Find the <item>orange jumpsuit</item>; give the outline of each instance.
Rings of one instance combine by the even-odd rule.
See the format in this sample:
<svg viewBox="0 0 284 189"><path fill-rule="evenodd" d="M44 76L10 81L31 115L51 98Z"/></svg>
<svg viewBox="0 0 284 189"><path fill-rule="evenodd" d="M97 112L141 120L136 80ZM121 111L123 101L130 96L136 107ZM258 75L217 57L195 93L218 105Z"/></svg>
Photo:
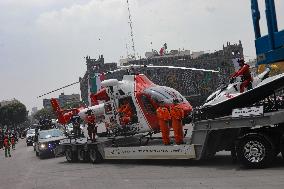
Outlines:
<svg viewBox="0 0 284 189"><path fill-rule="evenodd" d="M178 107L178 105L173 105L173 107L171 107L170 112L172 119L172 127L174 131L174 135L176 144L182 144L183 142L184 135L183 130L182 120L184 117L184 113L183 109Z"/></svg>
<svg viewBox="0 0 284 189"><path fill-rule="evenodd" d="M162 133L163 144L164 143L166 145L170 144L170 140L169 133L170 135L169 121L171 118L171 116L169 110L165 107L158 107L156 111L158 119L159 126Z"/></svg>
<svg viewBox="0 0 284 189"><path fill-rule="evenodd" d="M89 137L91 140L95 140L95 136L97 132L97 128L95 122L95 117L91 115L88 115L87 118L87 122L88 126L87 128Z"/></svg>
<svg viewBox="0 0 284 189"><path fill-rule="evenodd" d="M128 103L126 104L121 106L118 110L119 113L123 113L122 114L121 120L122 124L126 125L131 121L131 117L133 116L132 110L129 104Z"/></svg>
<svg viewBox="0 0 284 189"><path fill-rule="evenodd" d="M5 157L9 157L7 156L11 157L10 151L10 147L11 143L8 137L5 137L4 140L5 153Z"/></svg>

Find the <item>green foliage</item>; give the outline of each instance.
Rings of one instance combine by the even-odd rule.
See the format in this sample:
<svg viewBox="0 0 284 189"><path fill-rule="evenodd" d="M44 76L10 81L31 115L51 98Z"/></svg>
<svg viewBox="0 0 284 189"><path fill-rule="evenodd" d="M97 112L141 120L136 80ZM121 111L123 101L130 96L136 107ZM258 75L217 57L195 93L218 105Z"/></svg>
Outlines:
<svg viewBox="0 0 284 189"><path fill-rule="evenodd" d="M81 102L74 102L68 103L61 108L63 109L67 109L78 108L84 103L80 101Z"/></svg>
<svg viewBox="0 0 284 189"><path fill-rule="evenodd" d="M34 117L34 119L40 120L41 118L44 119L50 118L51 119L56 119L56 116L51 108L42 108L42 109L36 112L33 117Z"/></svg>
<svg viewBox="0 0 284 189"><path fill-rule="evenodd" d="M3 106L0 107L0 123L3 125L12 125L14 126L22 123L26 121L27 119L28 113L26 109L25 105L19 102L15 102L17 103L14 103Z"/></svg>

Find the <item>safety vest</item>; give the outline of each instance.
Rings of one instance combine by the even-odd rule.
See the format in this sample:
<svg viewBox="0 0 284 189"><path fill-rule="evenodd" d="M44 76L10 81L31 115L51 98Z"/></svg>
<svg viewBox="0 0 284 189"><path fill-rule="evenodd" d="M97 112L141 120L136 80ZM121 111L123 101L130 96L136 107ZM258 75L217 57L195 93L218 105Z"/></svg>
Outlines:
<svg viewBox="0 0 284 189"><path fill-rule="evenodd" d="M250 66L248 64L244 64L236 73L231 76L234 77L242 76L243 81L244 80L248 80L252 81L252 77L250 71Z"/></svg>
<svg viewBox="0 0 284 189"><path fill-rule="evenodd" d="M5 138L4 141L4 145L7 149L10 145L10 142L8 138Z"/></svg>
<svg viewBox="0 0 284 189"><path fill-rule="evenodd" d="M171 116L169 111L168 108L164 107L159 107L159 109L158 107L156 111L158 119L162 119L166 121L171 119Z"/></svg>
<svg viewBox="0 0 284 189"><path fill-rule="evenodd" d="M173 106L172 108L171 106L170 112L173 119L175 119L180 120L184 118L184 110L181 108L177 106Z"/></svg>
<svg viewBox="0 0 284 189"><path fill-rule="evenodd" d="M87 116L87 123L94 123L95 121L95 117L91 115L89 116Z"/></svg>

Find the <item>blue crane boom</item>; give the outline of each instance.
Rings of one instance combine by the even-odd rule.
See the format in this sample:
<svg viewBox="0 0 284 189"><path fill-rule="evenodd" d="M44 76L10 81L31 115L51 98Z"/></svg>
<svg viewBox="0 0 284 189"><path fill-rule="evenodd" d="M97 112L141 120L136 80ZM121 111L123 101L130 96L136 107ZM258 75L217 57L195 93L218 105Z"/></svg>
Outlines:
<svg viewBox="0 0 284 189"><path fill-rule="evenodd" d="M257 59L257 65L274 63L276 62L283 61L284 59L284 30L278 31L276 13L274 0L265 0L266 11L265 9L267 23L268 33L268 35L261 36L260 25L259 27L260 14L258 6L258 0L251 0L251 9L254 28L255 36L255 43Z"/></svg>

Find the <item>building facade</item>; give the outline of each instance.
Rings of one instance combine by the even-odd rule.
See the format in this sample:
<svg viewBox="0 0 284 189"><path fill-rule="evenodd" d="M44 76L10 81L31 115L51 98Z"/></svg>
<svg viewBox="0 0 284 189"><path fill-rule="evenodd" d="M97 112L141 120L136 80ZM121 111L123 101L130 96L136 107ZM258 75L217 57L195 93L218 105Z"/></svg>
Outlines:
<svg viewBox="0 0 284 189"><path fill-rule="evenodd" d="M76 94L66 95L63 93L61 93L58 98L55 98L58 100L60 107L65 107L72 104L79 104L81 103L80 98L80 94ZM46 108L52 108L51 105L50 99L43 99L43 107Z"/></svg>

